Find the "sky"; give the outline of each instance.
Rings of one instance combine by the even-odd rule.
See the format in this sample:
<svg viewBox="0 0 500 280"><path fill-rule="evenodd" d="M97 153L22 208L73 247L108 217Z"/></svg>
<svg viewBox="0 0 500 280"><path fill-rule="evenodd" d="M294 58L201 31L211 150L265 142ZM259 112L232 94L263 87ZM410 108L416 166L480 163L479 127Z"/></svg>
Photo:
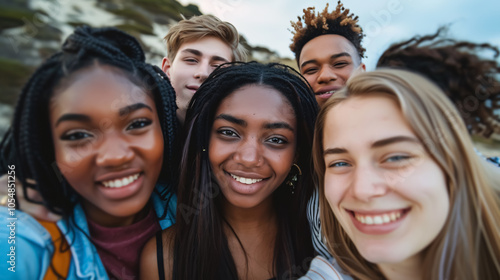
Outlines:
<svg viewBox="0 0 500 280"><path fill-rule="evenodd" d="M448 36L456 39L472 41L478 43L490 43L500 48L500 0L347 0L343 0L344 6L359 17L359 24L363 29L366 36L363 40L363 45L367 50L364 61L367 66L367 70L374 70L377 59L392 43L403 41L417 35L425 35L434 33L440 26L451 24ZM290 20L296 21L298 16L302 16L302 9L312 6L316 6L316 11L323 10L327 2L330 3L329 11L335 9L338 1L312 0L179 0L184 4L192 3L198 5L202 13L214 15L225 21L231 22L252 46L263 46L278 53L282 57L294 58L293 53L288 49L292 39Z"/></svg>

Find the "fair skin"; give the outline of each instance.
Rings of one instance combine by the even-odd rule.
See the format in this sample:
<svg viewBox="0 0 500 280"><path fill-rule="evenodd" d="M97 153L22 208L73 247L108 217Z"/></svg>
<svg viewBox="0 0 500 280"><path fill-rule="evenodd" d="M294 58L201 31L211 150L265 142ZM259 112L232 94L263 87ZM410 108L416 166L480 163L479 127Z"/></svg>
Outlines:
<svg viewBox="0 0 500 280"><path fill-rule="evenodd" d="M324 181L326 198L337 219L362 256L370 262L377 264L387 279L421 279L421 265L423 261L423 252L442 230L448 215L450 204L445 176L441 169L428 153L405 119L395 100L387 95L375 93L365 97L353 97L333 107L327 114L323 139L324 162L326 167Z"/></svg>
<svg viewBox="0 0 500 280"><path fill-rule="evenodd" d="M301 73L310 84L315 94L316 100L321 107L326 100L338 90L343 87L348 79L357 72L365 71L365 66L362 62L356 49L352 43L343 36L330 34L327 34L316 37L305 44L300 54L299 61L299 68Z"/></svg>
<svg viewBox="0 0 500 280"><path fill-rule="evenodd" d="M183 43L180 47L172 61L167 57L163 58L162 65L162 69L168 76L176 93L176 100L178 108L177 113L178 119L183 123L185 118L186 110L193 95L208 76L217 66L232 61L232 51L229 45L228 45L220 39L212 36L208 36L200 39Z"/></svg>
<svg viewBox="0 0 500 280"><path fill-rule="evenodd" d="M213 174L219 185L223 196L224 217L234 230L245 250L244 252L238 240L229 227L225 228L228 244L238 272L239 279L269 279L273 277L273 257L277 226L272 199L272 194L288 175L296 155L296 134L297 126L294 111L282 94L271 87L258 85L248 85L238 89L223 100L216 111L208 149ZM156 260L156 240L151 240L145 247L141 260L141 279L158 279ZM168 228L163 235L167 245L164 249L166 275L169 280L172 263L173 228Z"/></svg>
<svg viewBox="0 0 500 280"><path fill-rule="evenodd" d="M82 198L82 205L88 218L103 226L112 227L129 225L143 218L145 214L144 210L154 188L160 172L163 158L163 137L154 101L150 95L132 83L115 68L108 66L96 66L74 74L70 79L70 85L56 91L51 99L50 122L53 137L56 163L69 184Z"/></svg>

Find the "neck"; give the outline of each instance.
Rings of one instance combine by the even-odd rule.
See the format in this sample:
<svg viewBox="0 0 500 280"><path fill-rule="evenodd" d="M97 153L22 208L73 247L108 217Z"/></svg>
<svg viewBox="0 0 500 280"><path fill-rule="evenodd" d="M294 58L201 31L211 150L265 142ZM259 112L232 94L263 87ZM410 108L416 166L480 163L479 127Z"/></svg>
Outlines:
<svg viewBox="0 0 500 280"><path fill-rule="evenodd" d="M101 226L106 227L121 227L131 225L141 220L146 217L150 209L150 205L148 204L140 211L134 215L122 217L112 215L101 210L90 203L86 203L82 203L82 204L86 217L90 220Z"/></svg>
<svg viewBox="0 0 500 280"><path fill-rule="evenodd" d="M409 258L399 263L382 263L377 265L381 270L385 277L390 280L400 279L417 280L421 280L423 276L422 270L423 258L422 254L417 255Z"/></svg>
<svg viewBox="0 0 500 280"><path fill-rule="evenodd" d="M269 198L253 208L241 208L232 206L225 200L223 209L225 218L238 235L243 234L258 234L264 232L270 232L267 230L262 230L262 229L276 228L276 214L272 202L272 197Z"/></svg>

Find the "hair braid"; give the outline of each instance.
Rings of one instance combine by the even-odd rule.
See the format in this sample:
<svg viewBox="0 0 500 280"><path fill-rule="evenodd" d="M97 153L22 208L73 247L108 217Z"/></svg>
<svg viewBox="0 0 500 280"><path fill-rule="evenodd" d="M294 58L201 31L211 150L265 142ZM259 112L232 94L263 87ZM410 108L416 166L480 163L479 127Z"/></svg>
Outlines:
<svg viewBox="0 0 500 280"><path fill-rule="evenodd" d="M151 93L154 98L163 134L165 146L164 163L161 174L162 180L169 181L176 175L171 170L173 149L172 145L177 128L175 94L169 82L158 68L145 63L145 56L137 40L133 37L115 28L102 28L78 27L64 42L61 51L53 55L36 70L22 90L16 106L12 124L5 137L0 144L2 168L6 168L8 164L15 163L19 171L18 176L24 187L29 186L37 189L43 198L43 202L50 211L66 216L70 215L74 206L76 193L70 188L64 189L66 184L55 163L55 157L49 120L50 100L55 88L68 79L77 71L99 64L113 66L122 71L133 83ZM36 186L30 184L29 179L36 180Z"/></svg>

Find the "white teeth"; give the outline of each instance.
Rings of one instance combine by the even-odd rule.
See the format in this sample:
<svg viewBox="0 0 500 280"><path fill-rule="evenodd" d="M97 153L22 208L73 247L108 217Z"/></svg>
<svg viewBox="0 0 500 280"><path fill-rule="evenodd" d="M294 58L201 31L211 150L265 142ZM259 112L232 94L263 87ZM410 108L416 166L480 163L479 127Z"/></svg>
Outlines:
<svg viewBox="0 0 500 280"><path fill-rule="evenodd" d="M390 217L386 214L384 214L383 217L383 223L389 223L391 221Z"/></svg>
<svg viewBox="0 0 500 280"><path fill-rule="evenodd" d="M396 221L397 220L401 217L402 212L400 211L396 211L398 212L393 212L381 215L363 215L356 213L354 213L355 218L360 222L364 224L371 225L376 224L374 225L379 225Z"/></svg>
<svg viewBox="0 0 500 280"><path fill-rule="evenodd" d="M232 174L230 174L232 178L233 178L237 181L244 184L253 184L261 181L264 179L256 179L240 177Z"/></svg>
<svg viewBox="0 0 500 280"><path fill-rule="evenodd" d="M380 216L374 216L373 219L374 224L381 225L379 224L383 224L383 218Z"/></svg>
<svg viewBox="0 0 500 280"><path fill-rule="evenodd" d="M112 180L106 181L102 181L102 183L105 187L112 188L119 188L130 184L136 180L137 180L140 175L139 173L134 175L133 175L119 179Z"/></svg>

